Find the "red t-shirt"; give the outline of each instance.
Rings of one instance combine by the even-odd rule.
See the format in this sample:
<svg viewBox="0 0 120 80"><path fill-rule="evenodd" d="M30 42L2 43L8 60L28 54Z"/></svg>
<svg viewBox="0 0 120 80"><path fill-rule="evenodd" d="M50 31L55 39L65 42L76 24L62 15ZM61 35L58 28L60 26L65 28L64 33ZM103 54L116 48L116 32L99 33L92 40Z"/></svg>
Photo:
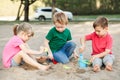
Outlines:
<svg viewBox="0 0 120 80"><path fill-rule="evenodd" d="M91 40L92 42L92 55L94 55L99 54L103 52L107 49L111 50L110 53L111 55L112 53L112 48L113 40L110 34L107 33L104 37L99 37L94 31L93 33L86 35L85 38L87 40Z"/></svg>

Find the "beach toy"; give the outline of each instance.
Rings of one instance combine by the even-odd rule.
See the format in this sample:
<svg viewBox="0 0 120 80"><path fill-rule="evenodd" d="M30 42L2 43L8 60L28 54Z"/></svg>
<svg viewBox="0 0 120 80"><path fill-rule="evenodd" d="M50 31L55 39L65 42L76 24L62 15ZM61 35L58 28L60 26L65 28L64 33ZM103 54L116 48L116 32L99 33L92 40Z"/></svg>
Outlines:
<svg viewBox="0 0 120 80"><path fill-rule="evenodd" d="M58 62L56 60L52 59L51 62L52 60L53 64L57 64ZM45 48L45 52L49 52L48 51L48 50L49 49ZM47 54L48 54L49 53L47 53Z"/></svg>
<svg viewBox="0 0 120 80"><path fill-rule="evenodd" d="M66 69L70 69L72 68L66 65L63 65L63 68Z"/></svg>
<svg viewBox="0 0 120 80"><path fill-rule="evenodd" d="M52 59L53 64L57 64L58 62L56 60Z"/></svg>
<svg viewBox="0 0 120 80"><path fill-rule="evenodd" d="M80 67L81 68L85 68L92 63L88 60L84 60L86 59L80 60L79 58L78 63Z"/></svg>
<svg viewBox="0 0 120 80"><path fill-rule="evenodd" d="M48 49L46 47L44 51L47 52L48 52Z"/></svg>
<svg viewBox="0 0 120 80"><path fill-rule="evenodd" d="M88 65L90 65L92 63L88 60L82 60L82 62Z"/></svg>
<svg viewBox="0 0 120 80"><path fill-rule="evenodd" d="M79 59L82 60L83 60L83 56L82 52L79 56Z"/></svg>
<svg viewBox="0 0 120 80"><path fill-rule="evenodd" d="M83 54L80 54L78 61L78 63L81 69L82 68L86 68L89 64L90 66L90 62L89 61L84 59L83 56Z"/></svg>
<svg viewBox="0 0 120 80"><path fill-rule="evenodd" d="M82 60L79 60L78 63L80 68L86 68L87 66L87 64L83 62L86 62Z"/></svg>

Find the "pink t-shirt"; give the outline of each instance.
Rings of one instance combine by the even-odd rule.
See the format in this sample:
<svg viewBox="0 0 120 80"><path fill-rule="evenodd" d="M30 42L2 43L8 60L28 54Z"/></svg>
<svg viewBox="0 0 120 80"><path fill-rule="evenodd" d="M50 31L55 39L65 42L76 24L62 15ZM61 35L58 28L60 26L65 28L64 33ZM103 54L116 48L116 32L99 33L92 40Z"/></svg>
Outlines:
<svg viewBox="0 0 120 80"><path fill-rule="evenodd" d="M20 45L23 43L25 43L17 36L13 36L7 43L4 48L3 53L3 57L2 58L4 67L7 68L9 68L11 64L11 59L21 50L19 46Z"/></svg>
<svg viewBox="0 0 120 80"><path fill-rule="evenodd" d="M112 54L112 46L113 40L110 34L107 33L106 36L102 37L99 37L94 31L93 33L86 35L85 38L87 40L92 40L92 48L93 52L92 50L92 55L99 54L103 52L107 49L111 50L110 54Z"/></svg>

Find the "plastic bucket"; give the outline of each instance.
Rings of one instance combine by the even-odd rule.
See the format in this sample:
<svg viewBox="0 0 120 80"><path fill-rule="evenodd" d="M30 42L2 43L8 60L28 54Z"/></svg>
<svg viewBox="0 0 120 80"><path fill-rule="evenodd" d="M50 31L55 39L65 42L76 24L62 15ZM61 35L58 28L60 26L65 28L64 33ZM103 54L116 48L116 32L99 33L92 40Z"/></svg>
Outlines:
<svg viewBox="0 0 120 80"><path fill-rule="evenodd" d="M79 60L78 63L80 68L86 68L87 66L87 64L88 60Z"/></svg>

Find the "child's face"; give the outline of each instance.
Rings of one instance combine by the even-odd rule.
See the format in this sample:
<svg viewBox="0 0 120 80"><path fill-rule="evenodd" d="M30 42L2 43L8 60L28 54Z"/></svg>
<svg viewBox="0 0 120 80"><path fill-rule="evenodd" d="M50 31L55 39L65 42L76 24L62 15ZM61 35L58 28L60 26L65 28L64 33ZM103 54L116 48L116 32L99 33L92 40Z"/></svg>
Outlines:
<svg viewBox="0 0 120 80"><path fill-rule="evenodd" d="M26 33L24 32L22 36L22 40L25 42L29 40L31 38L31 34L30 33Z"/></svg>
<svg viewBox="0 0 120 80"><path fill-rule="evenodd" d="M57 22L56 21L55 26L56 30L60 32L63 32L65 30L66 26L65 24L61 24Z"/></svg>
<svg viewBox="0 0 120 80"><path fill-rule="evenodd" d="M106 36L106 34L108 27L104 28L100 27L102 26L97 26L96 28L95 26L95 30L96 34L100 37L103 37L105 34Z"/></svg>

